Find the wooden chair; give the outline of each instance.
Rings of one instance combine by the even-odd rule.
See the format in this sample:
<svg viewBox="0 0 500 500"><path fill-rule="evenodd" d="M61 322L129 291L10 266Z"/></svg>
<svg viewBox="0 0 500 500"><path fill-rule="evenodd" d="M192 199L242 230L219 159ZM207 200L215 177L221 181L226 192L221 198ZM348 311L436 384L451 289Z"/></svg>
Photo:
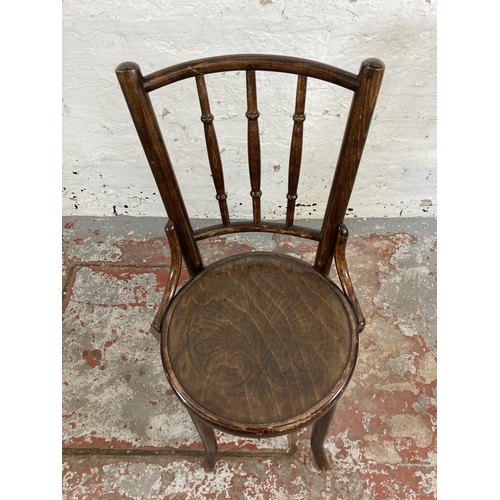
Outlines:
<svg viewBox="0 0 500 500"><path fill-rule="evenodd" d="M205 445L204 470L213 471L218 454L214 428L237 436L264 437L285 435L313 423L311 447L317 465L321 470L328 467L324 443L336 404L351 378L357 358L358 336L366 324L346 266L345 251L348 232L343 222L384 72L381 60L371 58L362 62L358 75L325 64L299 58L267 55L232 55L201 59L180 64L143 76L137 63L126 62L117 66L116 73L169 218L166 230L172 256L170 278L152 326L161 334L161 352L164 369L170 385L187 409ZM221 223L193 231L149 96L152 91L187 78L194 78L198 92L210 166L221 215ZM315 230L293 223L301 160L307 78L319 79L351 90L354 94L321 230ZM256 82L256 71L273 71L297 75L297 90L291 146L286 218L285 222L264 221L261 217L260 152ZM221 158L213 122L204 75L231 71L246 71L249 175L254 219L230 221ZM286 256L270 252L250 252L228 257L205 267L197 244L198 240L234 233L255 231L270 232L307 238L318 242L314 265ZM183 259L190 276L188 282L176 293ZM342 292L328 276L334 260L342 288Z"/></svg>

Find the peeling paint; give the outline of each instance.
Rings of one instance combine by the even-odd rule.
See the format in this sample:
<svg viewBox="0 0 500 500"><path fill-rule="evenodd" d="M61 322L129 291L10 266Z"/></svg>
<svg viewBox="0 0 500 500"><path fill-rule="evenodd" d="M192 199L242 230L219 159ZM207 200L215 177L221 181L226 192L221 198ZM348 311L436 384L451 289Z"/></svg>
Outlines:
<svg viewBox="0 0 500 500"><path fill-rule="evenodd" d="M65 455L63 467L63 498L72 499L226 498L277 499L329 498L379 500L436 499L436 360L434 352L435 320L432 293L421 293L422 286L430 286L430 282L410 278L418 268L434 269L436 247L432 228L412 230L424 226L395 219L374 230L380 222L360 221L353 226L347 252L352 278L369 323L360 337L360 353L353 379L340 400L325 444L331 467L323 473L315 468L310 448L311 429L307 427L294 435L270 439L246 439L217 432L217 438L222 455L214 473L206 473L201 466L202 443L188 415L166 381L161 363L158 343L149 330L168 275L168 248L162 235L164 220L153 229L141 220L129 221L119 234L106 227L106 221L84 222L77 218L63 223L63 247L78 239L64 263L70 273L63 304L63 416L63 446L81 450L167 450L172 455L142 457ZM269 234L245 234L204 241L200 248L206 263L230 254L255 250L277 251L309 260L316 244ZM119 263L109 259L109 247L121 249ZM88 251L102 241L99 255ZM401 325L411 328L414 335L405 335ZM100 255L101 261L85 261ZM390 224L397 224L397 230L389 230Z"/></svg>
<svg viewBox="0 0 500 500"><path fill-rule="evenodd" d="M250 2L223 1L190 3L169 1L167 10L161 2L63 2L63 182L66 189L62 196L64 215L109 216L126 212L135 216L160 216L165 214L150 171L112 69L132 52L145 73L189 59L218 54L255 52L256 47L287 55L304 57L336 65L356 74L362 58L375 55L387 63L387 76L383 84L352 201L358 217L396 217L403 209L403 215L432 217L436 216L436 70L437 10L435 1L392 0L385 2L317 2L258 0ZM191 217L216 217L218 208L212 194L196 91L192 82L182 82L150 94L181 185L187 190ZM331 179L351 94L340 88L330 90L311 79L308 89L300 199L309 203L324 198L317 185L325 186L320 179ZM295 78L273 79L259 73L258 84L263 164L263 211L267 217L274 217L278 199L286 203L286 177L295 95ZM237 217L250 213L248 171L246 163L246 134L244 74L231 73L206 79L222 154L230 198L248 202L244 207L235 206ZM265 172L278 163L284 168L267 180ZM419 203L424 199L434 200L426 213Z"/></svg>
<svg viewBox="0 0 500 500"><path fill-rule="evenodd" d="M92 350L84 350L82 353L82 359L84 359L85 363L91 367L93 368L100 365L101 363L102 354L100 350L96 349Z"/></svg>
<svg viewBox="0 0 500 500"><path fill-rule="evenodd" d="M382 417L382 420L388 423L390 427L390 435L394 437L409 437L414 440L416 445L420 448L427 448L433 443L433 434L431 429L423 422L422 417L417 415L400 414L397 415Z"/></svg>
<svg viewBox="0 0 500 500"><path fill-rule="evenodd" d="M415 352L411 354L403 354L395 358L392 358L388 360L387 364L393 372L399 375L403 378L407 371L413 375L416 373L416 369L413 363L416 355Z"/></svg>
<svg viewBox="0 0 500 500"><path fill-rule="evenodd" d="M430 383L436 380L437 374L437 366L436 359L432 353L428 352L423 357L418 360L418 373L422 376L426 383Z"/></svg>
<svg viewBox="0 0 500 500"><path fill-rule="evenodd" d="M364 456L369 460L373 460L378 463L394 465L402 463L403 460L396 449L393 441L385 439L381 439L377 434L373 435L364 436L369 448L364 452Z"/></svg>

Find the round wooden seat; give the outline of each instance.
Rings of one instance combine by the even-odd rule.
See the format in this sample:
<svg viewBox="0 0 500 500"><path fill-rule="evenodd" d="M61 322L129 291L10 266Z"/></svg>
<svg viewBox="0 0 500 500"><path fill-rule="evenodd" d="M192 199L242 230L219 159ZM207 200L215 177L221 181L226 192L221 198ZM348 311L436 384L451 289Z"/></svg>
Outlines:
<svg viewBox="0 0 500 500"><path fill-rule="evenodd" d="M219 429L234 433L278 435L303 426L325 413L346 385L354 368L357 352L357 323L350 305L336 285L310 265L291 257L261 252L254 252L229 257L207 267L184 286L170 305L162 329L162 358L166 374L173 388L189 409Z"/></svg>

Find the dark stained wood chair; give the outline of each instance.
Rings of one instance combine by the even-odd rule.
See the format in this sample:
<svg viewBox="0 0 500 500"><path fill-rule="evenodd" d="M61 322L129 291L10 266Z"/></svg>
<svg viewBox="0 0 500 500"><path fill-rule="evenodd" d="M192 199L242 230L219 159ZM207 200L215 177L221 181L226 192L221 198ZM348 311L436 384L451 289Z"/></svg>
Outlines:
<svg viewBox="0 0 500 500"><path fill-rule="evenodd" d="M187 409L205 445L204 469L212 471L218 454L214 428L241 437L266 437L285 435L313 423L311 447L317 465L321 470L328 467L324 443L337 402L352 376L358 353L358 335L366 325L346 266L345 251L348 232L343 222L360 161L384 72L384 64L374 57L363 61L357 75L325 64L292 57L264 55L232 55L197 60L175 65L143 77L138 64L126 62L117 66L116 73L169 218L166 229L172 258L170 277L152 326L161 334L161 352L164 369L170 385ZM193 230L149 96L152 91L187 78L194 78L198 92L210 166L221 215L221 224ZM319 79L352 90L353 98L321 229L315 230L295 224L294 217L301 160L307 82L309 78ZM297 89L291 145L286 222L263 221L261 217L260 152L256 81L257 70L289 73L297 76ZM230 221L221 158L210 107L204 75L229 71L246 71L249 173L254 218L247 221ZM197 244L198 240L227 234L253 231L271 232L307 238L318 242L314 266L285 255L268 252L250 252L228 257L205 267ZM188 282L176 293L183 259L190 276ZM334 261L342 290L328 277Z"/></svg>

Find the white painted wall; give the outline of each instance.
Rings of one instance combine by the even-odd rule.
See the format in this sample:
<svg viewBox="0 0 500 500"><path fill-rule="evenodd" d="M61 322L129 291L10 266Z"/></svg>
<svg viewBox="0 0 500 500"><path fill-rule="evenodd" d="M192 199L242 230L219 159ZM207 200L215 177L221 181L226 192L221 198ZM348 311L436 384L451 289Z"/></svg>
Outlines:
<svg viewBox="0 0 500 500"><path fill-rule="evenodd" d="M350 205L349 217L411 217L436 216L436 0L215 0L211 1L135 0L63 0L63 215L109 216L115 213L136 216L166 215L113 71L121 61L136 61L145 74L189 59L235 53L274 53L315 59L357 73L361 61L370 56L381 58L387 67L377 108ZM160 90L151 95L181 184L184 188L190 217L217 217L217 206L211 186L198 101L192 79ZM320 82L310 81L306 107L304 167L299 188L300 218L316 217L326 203L327 185L332 177L351 93ZM258 73L260 124L263 159L263 214L268 217L283 218L289 145L291 134L295 80L289 76ZM231 214L238 217L250 213L249 183L246 162L245 74L208 75L209 93L223 159Z"/></svg>

